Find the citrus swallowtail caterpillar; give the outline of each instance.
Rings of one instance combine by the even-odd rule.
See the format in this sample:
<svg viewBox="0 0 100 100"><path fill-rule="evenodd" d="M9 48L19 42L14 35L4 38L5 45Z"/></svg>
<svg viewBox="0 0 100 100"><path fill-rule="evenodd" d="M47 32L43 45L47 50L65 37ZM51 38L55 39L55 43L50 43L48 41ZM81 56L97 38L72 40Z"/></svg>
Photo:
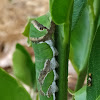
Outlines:
<svg viewBox="0 0 100 100"><path fill-rule="evenodd" d="M40 100L55 100L55 92L59 91L58 90L58 87L56 85L56 81L58 77L58 74L57 74L55 69L58 67L58 64L55 58L58 54L58 53L55 47L54 46L54 42L52 38L54 36L52 36L54 32L55 26L55 24L50 20L49 16L46 16L45 14L45 20L41 22L41 20L44 20L40 17L35 19L30 22L30 29L29 36L30 34L29 38L32 42L32 46L34 50L35 56L36 70L37 86L38 90L40 93ZM47 25L44 24L48 23L47 24Z"/></svg>

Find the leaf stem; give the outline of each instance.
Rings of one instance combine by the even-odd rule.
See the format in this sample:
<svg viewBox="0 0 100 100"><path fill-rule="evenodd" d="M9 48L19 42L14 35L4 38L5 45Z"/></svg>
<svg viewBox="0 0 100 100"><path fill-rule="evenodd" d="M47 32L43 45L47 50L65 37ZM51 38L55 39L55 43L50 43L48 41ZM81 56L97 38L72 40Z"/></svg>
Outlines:
<svg viewBox="0 0 100 100"><path fill-rule="evenodd" d="M75 92L79 90L81 87L82 89L82 87L84 83L85 78L87 73L87 70L85 70L81 72L80 73L78 76L77 83L75 88ZM87 67L86 66L86 68L87 68Z"/></svg>

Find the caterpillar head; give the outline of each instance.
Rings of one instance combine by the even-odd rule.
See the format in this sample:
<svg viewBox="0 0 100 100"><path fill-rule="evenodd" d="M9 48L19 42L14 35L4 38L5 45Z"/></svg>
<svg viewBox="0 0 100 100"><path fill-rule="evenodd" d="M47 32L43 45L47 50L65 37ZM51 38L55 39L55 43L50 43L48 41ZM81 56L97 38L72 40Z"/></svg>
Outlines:
<svg viewBox="0 0 100 100"><path fill-rule="evenodd" d="M31 21L30 26L30 36L29 36L31 41L34 42L43 42L50 39L52 35L53 32L54 34L55 24L51 21L43 22L43 25L41 21L41 24L37 19L36 21L35 19ZM46 25L45 27L45 23L48 23L47 27Z"/></svg>

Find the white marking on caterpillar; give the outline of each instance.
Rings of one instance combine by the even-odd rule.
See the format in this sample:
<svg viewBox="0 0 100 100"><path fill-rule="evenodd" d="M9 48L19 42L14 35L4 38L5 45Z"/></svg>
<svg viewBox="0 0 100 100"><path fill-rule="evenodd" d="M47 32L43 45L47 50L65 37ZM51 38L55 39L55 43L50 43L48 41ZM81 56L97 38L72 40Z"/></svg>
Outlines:
<svg viewBox="0 0 100 100"><path fill-rule="evenodd" d="M57 70L53 70L54 74L54 81L56 81L59 77L56 71Z"/></svg>
<svg viewBox="0 0 100 100"><path fill-rule="evenodd" d="M40 36L42 37L36 38L29 37L30 40L36 42L38 42L44 39L45 36Z"/></svg>
<svg viewBox="0 0 100 100"><path fill-rule="evenodd" d="M44 96L45 96L45 94L42 90L41 88L40 90L40 94Z"/></svg>
<svg viewBox="0 0 100 100"><path fill-rule="evenodd" d="M46 60L46 62L45 62L43 70L41 71L38 79L41 85L43 84L44 80L47 75L51 70L50 65L50 60Z"/></svg>
<svg viewBox="0 0 100 100"><path fill-rule="evenodd" d="M55 81L54 80L51 86L50 86L48 90L46 96L47 94L48 99L53 93L53 100L56 100L55 93L56 92L58 91L58 88Z"/></svg>
<svg viewBox="0 0 100 100"><path fill-rule="evenodd" d="M44 30L42 29L47 29L47 28L35 20L31 21L31 22L37 30L42 31Z"/></svg>
<svg viewBox="0 0 100 100"><path fill-rule="evenodd" d="M55 67L56 69L59 65L55 58L56 57L53 57L50 62L50 65L53 70L55 70Z"/></svg>
<svg viewBox="0 0 100 100"><path fill-rule="evenodd" d="M48 89L47 93L46 94L49 99L52 94L51 87L51 85Z"/></svg>

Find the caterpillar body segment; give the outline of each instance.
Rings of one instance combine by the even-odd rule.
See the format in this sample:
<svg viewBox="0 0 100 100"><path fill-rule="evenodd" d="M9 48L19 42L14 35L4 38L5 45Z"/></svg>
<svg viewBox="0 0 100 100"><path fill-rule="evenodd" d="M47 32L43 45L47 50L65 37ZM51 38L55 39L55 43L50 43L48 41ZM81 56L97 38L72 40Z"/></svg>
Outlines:
<svg viewBox="0 0 100 100"><path fill-rule="evenodd" d="M34 19L31 23L35 29L35 32L34 31L30 31L33 32L29 34L31 34L29 38L32 42L32 46L34 50L35 56L36 70L36 74L37 82L38 90L40 93L40 99L40 100L44 100L42 99L45 98L50 98L50 100L56 100L55 93L56 92L58 91L58 88L56 84L56 80L58 79L58 75L56 71L56 67L57 69L59 65L57 62L55 57L59 54L58 53L55 47L54 46L54 42L52 38L52 34L54 33L55 25L51 20L50 24L51 24L50 28L48 28L45 26L39 23L39 22L35 20ZM43 30L47 30L45 32L47 33L42 33L45 31ZM39 34L43 34L43 35L40 36L41 35ZM38 36L39 36L41 37L35 37ZM44 96L45 97L41 97L41 96ZM36 31L37 33L35 33ZM36 36L34 35L36 34ZM43 99L45 100L47 99Z"/></svg>

